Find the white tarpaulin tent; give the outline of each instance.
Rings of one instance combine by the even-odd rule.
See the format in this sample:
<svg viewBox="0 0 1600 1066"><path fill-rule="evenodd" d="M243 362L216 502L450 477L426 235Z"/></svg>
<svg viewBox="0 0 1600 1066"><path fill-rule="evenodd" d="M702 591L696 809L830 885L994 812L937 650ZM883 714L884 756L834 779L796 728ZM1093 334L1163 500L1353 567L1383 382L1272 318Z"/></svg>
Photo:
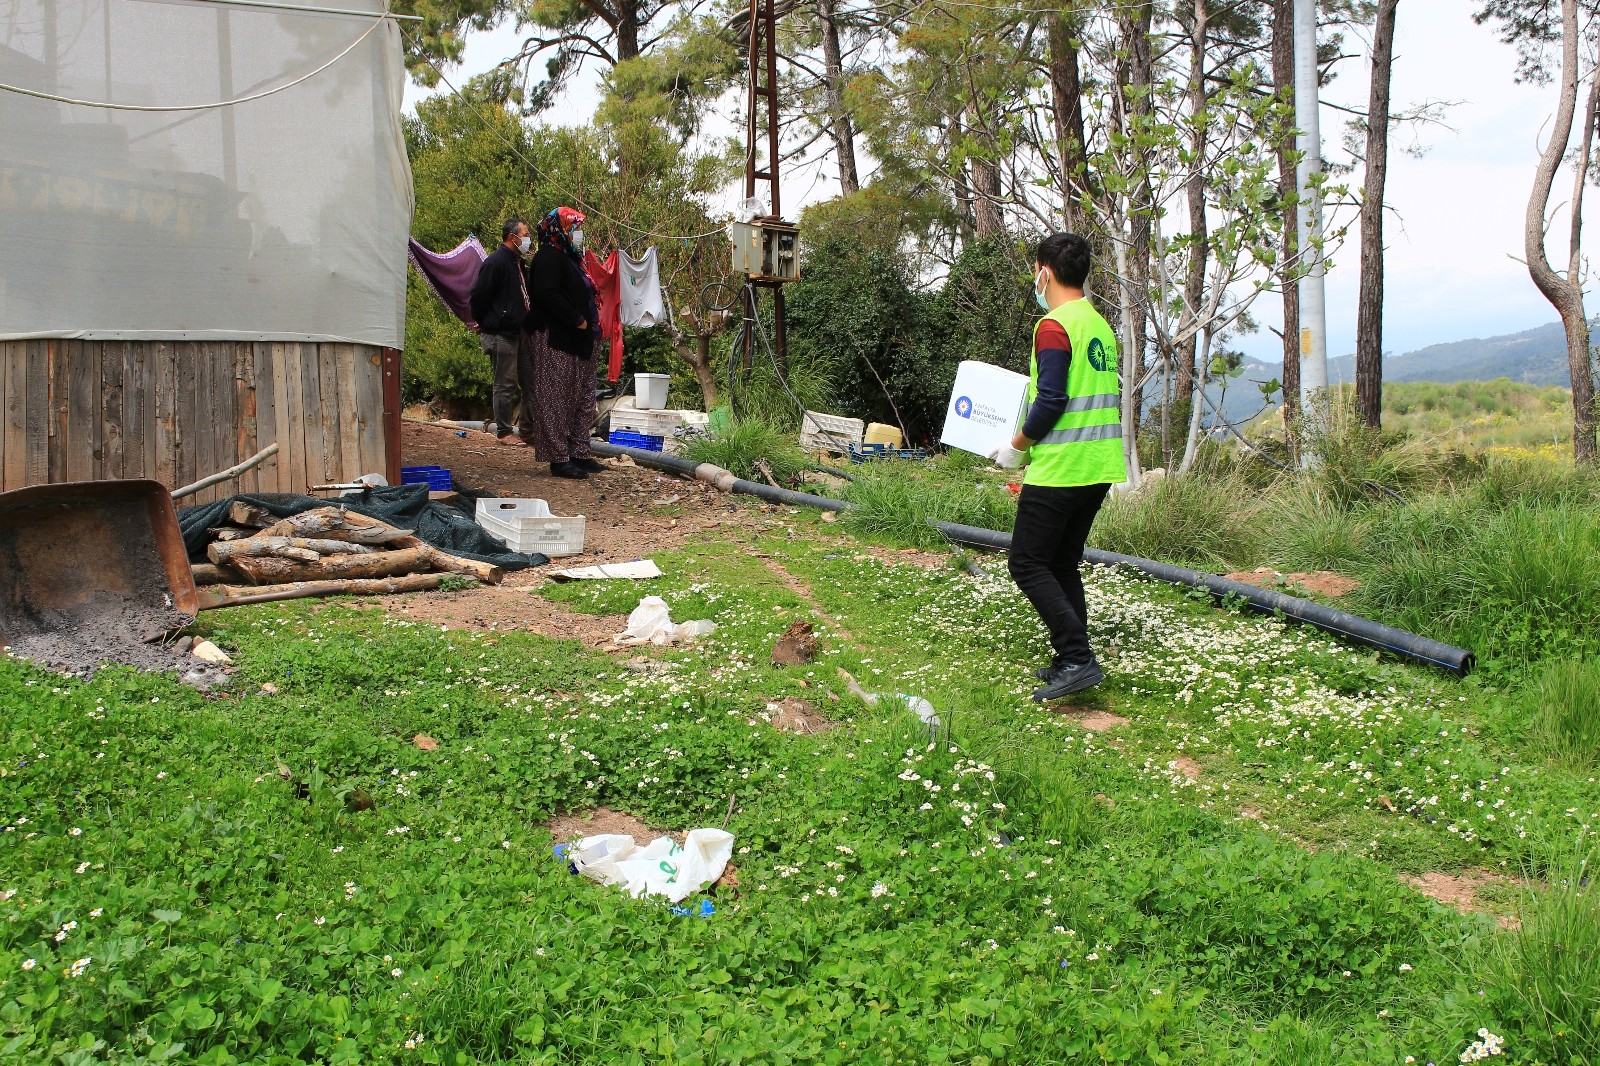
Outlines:
<svg viewBox="0 0 1600 1066"><path fill-rule="evenodd" d="M396 22L359 13L384 10L379 0L337 0L316 5L350 13L284 11L316 0L274 0L276 8L191 0L6 0L0 9L0 216L0 339L186 340L347 342L401 348L412 189L399 118L405 73Z"/></svg>

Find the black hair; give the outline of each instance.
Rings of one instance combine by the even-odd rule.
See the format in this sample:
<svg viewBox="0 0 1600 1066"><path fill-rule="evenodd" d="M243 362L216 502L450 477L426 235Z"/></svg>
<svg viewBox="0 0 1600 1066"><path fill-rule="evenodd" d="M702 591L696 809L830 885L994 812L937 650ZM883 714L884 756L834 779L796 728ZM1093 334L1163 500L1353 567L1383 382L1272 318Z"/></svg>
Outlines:
<svg viewBox="0 0 1600 1066"><path fill-rule="evenodd" d="M1059 232L1045 237L1038 245L1035 260L1037 264L1049 267L1056 280L1066 287L1083 289L1090 267L1090 246L1084 237L1073 233Z"/></svg>
<svg viewBox="0 0 1600 1066"><path fill-rule="evenodd" d="M512 218L504 222L502 228L502 241L509 239L515 234L518 228L526 224L520 218Z"/></svg>

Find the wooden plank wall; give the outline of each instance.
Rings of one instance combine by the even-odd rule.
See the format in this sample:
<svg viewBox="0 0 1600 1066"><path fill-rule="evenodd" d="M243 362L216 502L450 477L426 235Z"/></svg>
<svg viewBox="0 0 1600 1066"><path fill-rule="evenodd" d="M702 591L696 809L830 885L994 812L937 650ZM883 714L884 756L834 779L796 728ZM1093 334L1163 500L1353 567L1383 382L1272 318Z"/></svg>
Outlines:
<svg viewBox="0 0 1600 1066"><path fill-rule="evenodd" d="M149 477L174 488L233 465L276 441L281 452L233 483L202 491L183 502L198 503L240 492L303 492L311 485L347 480L367 472L390 472L390 421L385 418L385 350L374 346L330 343L30 340L0 342L0 491L49 482Z"/></svg>

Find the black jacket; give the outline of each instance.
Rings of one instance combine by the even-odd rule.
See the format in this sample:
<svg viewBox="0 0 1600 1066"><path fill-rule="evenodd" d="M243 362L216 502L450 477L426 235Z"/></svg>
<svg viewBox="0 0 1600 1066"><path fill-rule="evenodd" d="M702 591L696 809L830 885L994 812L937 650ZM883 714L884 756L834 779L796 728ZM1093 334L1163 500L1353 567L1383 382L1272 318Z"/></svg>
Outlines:
<svg viewBox="0 0 1600 1066"><path fill-rule="evenodd" d="M533 258L530 269L530 294L532 305L528 329L548 329L550 347L585 359L592 354L600 326L595 300L581 265L563 250L551 244L542 244ZM580 322L588 322L588 329L579 328Z"/></svg>
<svg viewBox="0 0 1600 1066"><path fill-rule="evenodd" d="M470 310L482 333L514 337L522 330L526 316L523 287L519 277L522 267L519 254L503 245L482 262L470 295Z"/></svg>

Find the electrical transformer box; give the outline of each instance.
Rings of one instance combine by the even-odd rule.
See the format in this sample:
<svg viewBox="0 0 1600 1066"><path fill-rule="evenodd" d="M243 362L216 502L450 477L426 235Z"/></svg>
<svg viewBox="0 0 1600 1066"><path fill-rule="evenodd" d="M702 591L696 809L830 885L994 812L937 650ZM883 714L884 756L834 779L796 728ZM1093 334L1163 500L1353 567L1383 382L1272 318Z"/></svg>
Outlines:
<svg viewBox="0 0 1600 1066"><path fill-rule="evenodd" d="M761 219L733 224L728 229L732 246L732 269L758 281L783 282L799 280L799 266L800 244L798 227L792 224Z"/></svg>

